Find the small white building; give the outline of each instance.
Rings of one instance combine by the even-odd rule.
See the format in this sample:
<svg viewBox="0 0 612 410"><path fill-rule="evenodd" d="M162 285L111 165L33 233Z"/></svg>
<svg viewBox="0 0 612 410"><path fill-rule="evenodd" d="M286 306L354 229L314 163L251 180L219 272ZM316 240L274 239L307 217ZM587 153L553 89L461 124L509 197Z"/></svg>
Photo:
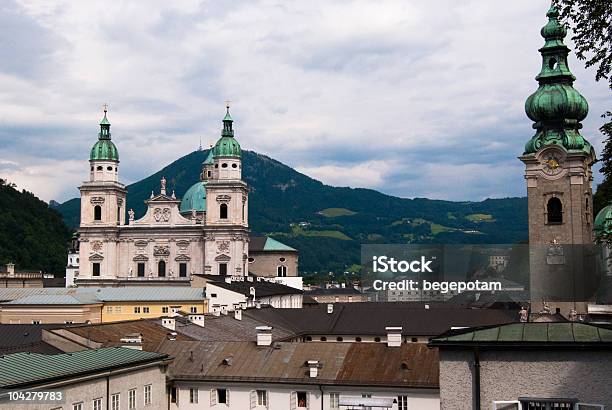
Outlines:
<svg viewBox="0 0 612 410"><path fill-rule="evenodd" d="M210 312L215 313L219 312L224 313L232 311L237 307L243 308L252 307L260 307L264 305L268 305L277 308L291 308L298 309L302 308L303 294L301 290L275 282L274 279L260 278L250 276L246 277L231 277L227 276L224 280L208 281L206 285L206 298L208 301Z"/></svg>

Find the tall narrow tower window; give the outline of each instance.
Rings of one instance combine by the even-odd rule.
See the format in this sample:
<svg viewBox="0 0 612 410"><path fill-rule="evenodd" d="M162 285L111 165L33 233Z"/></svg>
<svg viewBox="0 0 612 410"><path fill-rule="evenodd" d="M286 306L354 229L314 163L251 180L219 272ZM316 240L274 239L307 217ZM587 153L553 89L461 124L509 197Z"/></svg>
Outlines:
<svg viewBox="0 0 612 410"><path fill-rule="evenodd" d="M281 265L277 267L277 276L280 277L286 277L287 275L287 267Z"/></svg>
<svg viewBox="0 0 612 410"><path fill-rule="evenodd" d="M94 220L97 221L101 221L102 219L102 210L100 205L96 205L94 208Z"/></svg>
<svg viewBox="0 0 612 410"><path fill-rule="evenodd" d="M165 277L166 275L166 265L165 261L161 260L163 261L159 261L158 266L158 276L161 277Z"/></svg>
<svg viewBox="0 0 612 410"><path fill-rule="evenodd" d="M221 204L220 207L220 219L228 219L228 205L226 204Z"/></svg>
<svg viewBox="0 0 612 410"><path fill-rule="evenodd" d="M563 215L562 204L559 198L554 197L549 200L547 204L547 220L549 224L561 224L563 221Z"/></svg>

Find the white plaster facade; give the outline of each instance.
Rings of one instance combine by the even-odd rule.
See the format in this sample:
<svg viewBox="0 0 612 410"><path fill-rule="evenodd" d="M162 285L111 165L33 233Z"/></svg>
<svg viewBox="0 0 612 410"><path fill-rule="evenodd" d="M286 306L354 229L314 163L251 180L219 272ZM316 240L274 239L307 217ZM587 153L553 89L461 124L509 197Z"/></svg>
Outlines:
<svg viewBox="0 0 612 410"><path fill-rule="evenodd" d="M367 408L371 410L402 410L406 409L435 410L440 409L439 390L432 391L424 390L366 386L361 387L316 385L308 384L298 385L248 382L250 383L221 383L176 381L173 386L176 390L176 402L170 404L170 410L313 410L345 410L353 408ZM364 407L356 407L339 404L350 399L362 400L365 404L367 399L382 399L389 402L396 401L389 407L374 406ZM219 403L217 395L220 388L225 390L227 403ZM297 397L298 392L304 393L306 398L306 406L298 406ZM266 393L266 405L260 405L262 392ZM398 400L407 403L407 407L399 407ZM197 403L192 402L197 395Z"/></svg>
<svg viewBox="0 0 612 410"><path fill-rule="evenodd" d="M160 192L146 201L148 211L142 218L135 220L133 212L129 209L127 221L125 216L127 192L125 186L119 182L119 160L91 158L89 180L81 185L81 222L79 232L79 260L78 271L73 272L76 286L175 285L189 286L192 274L202 274L244 276L247 272L249 234L248 213L248 187L241 177L242 162L240 156L216 155L203 168L201 179L206 182L206 207L203 212L194 210L191 214L180 213L181 200L166 191L166 180L162 179Z"/></svg>

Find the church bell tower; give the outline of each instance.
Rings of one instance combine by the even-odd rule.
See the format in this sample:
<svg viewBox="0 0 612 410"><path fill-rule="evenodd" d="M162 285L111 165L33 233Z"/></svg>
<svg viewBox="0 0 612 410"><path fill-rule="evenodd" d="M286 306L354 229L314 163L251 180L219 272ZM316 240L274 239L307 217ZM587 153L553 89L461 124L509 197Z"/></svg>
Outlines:
<svg viewBox="0 0 612 410"><path fill-rule="evenodd" d="M564 276L561 272L568 272L569 254L593 243L592 214L592 176L591 167L596 160L594 149L588 141L580 134L581 124L588 112L587 100L572 86L575 78L569 70L567 59L570 51L563 41L567 33L565 27L558 20L559 13L553 5L547 12L548 22L540 31L546 42L539 50L542 57L542 69L536 77L540 87L525 101L526 114L534 123L535 134L527 143L520 159L525 165L525 175L528 199L530 259L532 301L547 300L549 293L556 294L555 286L573 286L572 292L576 291L576 278ZM581 269L576 258L571 258L573 276Z"/></svg>

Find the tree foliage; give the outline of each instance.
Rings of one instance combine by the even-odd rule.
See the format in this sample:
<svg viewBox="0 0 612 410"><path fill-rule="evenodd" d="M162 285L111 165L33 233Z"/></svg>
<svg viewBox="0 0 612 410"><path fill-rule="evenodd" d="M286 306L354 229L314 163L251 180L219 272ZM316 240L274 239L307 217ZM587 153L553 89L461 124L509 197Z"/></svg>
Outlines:
<svg viewBox="0 0 612 410"><path fill-rule="evenodd" d="M54 210L49 208L47 204L36 197L31 192L15 190L15 185L0 178L0 264L11 262L15 263L18 270L28 270L41 271L61 276L65 273L67 250L67 244L70 237L70 231L63 221L61 214Z"/></svg>
<svg viewBox="0 0 612 410"><path fill-rule="evenodd" d="M560 10L561 18L572 31L572 39L576 47L575 52L578 59L585 60L585 67L596 67L596 81L607 79L612 89L612 78L610 74L612 67L612 3L608 0L555 0L554 2Z"/></svg>
<svg viewBox="0 0 612 410"><path fill-rule="evenodd" d="M561 18L572 31L572 39L576 47L576 55L578 59L585 60L585 67L596 67L595 81L606 79L610 88L612 89L612 78L611 74L612 68L612 2L608 0L554 0L553 2L560 10ZM598 187L594 199L594 208L595 214L612 201L612 112L608 111L602 115L606 122L599 128L605 139L605 144L601 158L602 166L600 171L604 176L604 180Z"/></svg>

